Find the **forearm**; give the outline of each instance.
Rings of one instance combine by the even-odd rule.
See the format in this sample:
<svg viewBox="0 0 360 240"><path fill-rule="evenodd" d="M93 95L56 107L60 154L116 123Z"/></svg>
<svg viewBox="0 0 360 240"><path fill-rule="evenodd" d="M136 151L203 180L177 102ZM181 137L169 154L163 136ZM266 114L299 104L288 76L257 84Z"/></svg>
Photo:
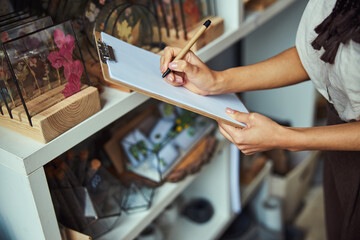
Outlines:
<svg viewBox="0 0 360 240"><path fill-rule="evenodd" d="M351 123L347 123L335 125L319 127L303 128L285 128L280 141L280 145L287 149L295 151L308 150L332 150L355 151L360 151L360 122L353 122Z"/></svg>
<svg viewBox="0 0 360 240"><path fill-rule="evenodd" d="M249 91L276 88L286 86L298 83L309 79L308 75L303 67L295 47L293 47L283 52L276 56L262 62L247 66L232 68L221 72L217 72L217 86L221 86L221 93Z"/></svg>

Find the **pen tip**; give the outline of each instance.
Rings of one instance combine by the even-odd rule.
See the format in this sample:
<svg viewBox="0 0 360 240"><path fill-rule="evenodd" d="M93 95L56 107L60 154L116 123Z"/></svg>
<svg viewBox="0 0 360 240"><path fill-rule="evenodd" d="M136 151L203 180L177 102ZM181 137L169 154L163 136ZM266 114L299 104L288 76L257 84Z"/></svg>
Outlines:
<svg viewBox="0 0 360 240"><path fill-rule="evenodd" d="M166 76L172 71L168 68L164 74L163 73L162 78L166 77Z"/></svg>
<svg viewBox="0 0 360 240"><path fill-rule="evenodd" d="M203 25L207 28L208 28L211 23L210 19L209 21L208 19Z"/></svg>

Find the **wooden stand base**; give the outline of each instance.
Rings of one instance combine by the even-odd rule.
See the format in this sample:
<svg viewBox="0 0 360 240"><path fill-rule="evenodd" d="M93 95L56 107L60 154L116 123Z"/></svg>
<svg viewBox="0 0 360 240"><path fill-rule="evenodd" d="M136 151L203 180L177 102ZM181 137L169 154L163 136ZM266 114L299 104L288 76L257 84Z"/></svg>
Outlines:
<svg viewBox="0 0 360 240"><path fill-rule="evenodd" d="M173 46L181 48L185 47L189 40L194 36L206 20L200 22L190 30L187 34L187 41L185 38L184 30L180 29L178 31L178 36L177 38L175 29L170 29L168 37L165 27L161 29L161 41L165 43L165 44L169 46ZM224 21L221 17L214 16L207 18L211 20L211 24L209 27L200 37L195 43L191 49L192 51L196 51L203 47L224 33ZM158 30L154 28L154 36L158 36Z"/></svg>
<svg viewBox="0 0 360 240"><path fill-rule="evenodd" d="M265 9L276 1L277 0L244 0L246 10L247 9L257 11L261 11L265 10Z"/></svg>
<svg viewBox="0 0 360 240"><path fill-rule="evenodd" d="M13 120L7 114L3 115L0 115L0 125L20 133L41 142L46 143L50 141L61 134L89 117L101 109L98 90L94 87L87 87L79 92L67 98L58 99L60 89L52 91L38 97L31 101L27 105L31 118L33 126L30 126L23 107L16 108L12 111L13 115Z"/></svg>

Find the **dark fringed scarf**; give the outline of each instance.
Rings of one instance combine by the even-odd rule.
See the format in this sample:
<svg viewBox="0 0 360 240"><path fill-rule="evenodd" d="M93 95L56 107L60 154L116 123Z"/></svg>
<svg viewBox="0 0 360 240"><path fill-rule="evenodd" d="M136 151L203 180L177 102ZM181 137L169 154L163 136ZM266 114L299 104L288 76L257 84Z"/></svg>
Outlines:
<svg viewBox="0 0 360 240"><path fill-rule="evenodd" d="M322 48L325 50L320 59L328 63L333 64L340 44L341 43L345 44L352 40L360 44L360 0L337 0L337 1L330 15L319 25L315 29L315 31L318 35L312 43L313 49L319 50Z"/></svg>

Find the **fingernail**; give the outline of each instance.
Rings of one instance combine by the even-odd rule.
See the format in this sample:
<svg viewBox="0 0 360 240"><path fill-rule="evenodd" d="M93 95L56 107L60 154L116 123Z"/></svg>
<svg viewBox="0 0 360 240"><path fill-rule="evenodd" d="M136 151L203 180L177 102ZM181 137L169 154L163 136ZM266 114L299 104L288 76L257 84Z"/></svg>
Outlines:
<svg viewBox="0 0 360 240"><path fill-rule="evenodd" d="M164 73L165 69L165 68L164 64L161 68L161 73Z"/></svg>
<svg viewBox="0 0 360 240"><path fill-rule="evenodd" d="M167 77L168 81L173 82L174 80L173 76L172 75L168 75Z"/></svg>
<svg viewBox="0 0 360 240"><path fill-rule="evenodd" d="M169 64L169 68L172 69L176 69L178 66L176 62L172 62L170 63Z"/></svg>
<svg viewBox="0 0 360 240"><path fill-rule="evenodd" d="M177 76L176 78L175 76L175 79L176 83L180 84L184 83L183 82L182 78Z"/></svg>
<svg viewBox="0 0 360 240"><path fill-rule="evenodd" d="M230 108L226 108L226 112L230 114L233 114L235 111L234 110Z"/></svg>

